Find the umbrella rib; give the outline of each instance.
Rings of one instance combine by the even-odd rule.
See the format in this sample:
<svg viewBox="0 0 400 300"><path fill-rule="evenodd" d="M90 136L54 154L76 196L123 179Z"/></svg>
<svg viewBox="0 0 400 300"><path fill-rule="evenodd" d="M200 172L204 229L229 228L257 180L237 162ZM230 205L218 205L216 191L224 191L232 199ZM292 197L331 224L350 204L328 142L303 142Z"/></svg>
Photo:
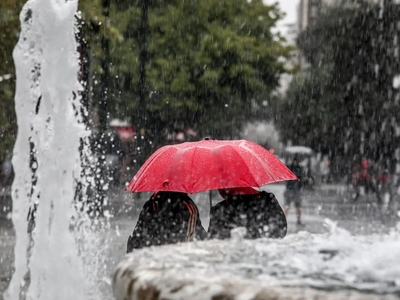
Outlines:
<svg viewBox="0 0 400 300"><path fill-rule="evenodd" d="M269 173L272 177L275 177L273 173L271 173L267 164L260 158L258 154L255 153L251 149L245 145L240 145L242 148L249 152L254 153L254 154L253 155L259 162L263 167L265 171ZM289 180L290 179L284 178L277 178L279 179L274 179L274 182L277 182ZM259 183L260 187L266 183Z"/></svg>
<svg viewBox="0 0 400 300"><path fill-rule="evenodd" d="M135 184L138 182L139 182L139 180L146 172L149 167L150 169L150 167L156 159L157 158L162 154L170 148L166 147L165 148L165 149L153 157L151 161L147 164L141 173L140 176L136 177ZM144 166L144 164L140 170L139 168L138 174ZM133 188L132 186L131 190ZM160 150L162 150L161 148Z"/></svg>
<svg viewBox="0 0 400 300"><path fill-rule="evenodd" d="M260 186L256 179L252 173L251 170L246 161L234 147L231 146L233 145L228 145L228 147L232 148L238 155L241 160L243 161L249 172L249 173L252 177L255 183L256 182L259 186L257 187L261 187Z"/></svg>
<svg viewBox="0 0 400 300"><path fill-rule="evenodd" d="M178 149L175 154L173 160L168 168L167 173L166 171L167 180L170 180L173 176L170 175L175 173L175 169L173 170L171 168L175 166L174 161L175 161L179 158L180 159L183 155L183 154L187 152L188 149L182 147ZM187 189L185 189L186 194L187 193ZM174 183L175 185L176 187L176 183Z"/></svg>
<svg viewBox="0 0 400 300"><path fill-rule="evenodd" d="M240 147L244 149L248 152L252 154L262 166L264 170L268 172L269 174L270 172L268 166L258 155L259 154L253 153L255 152L250 149L250 148L245 145L240 145ZM261 186L263 184L261 183L257 183Z"/></svg>
<svg viewBox="0 0 400 300"><path fill-rule="evenodd" d="M192 173L190 178L193 178L194 169L193 165L194 167L194 158L197 151L197 147L195 148L194 149L192 158L191 169L191 173ZM193 189L193 182L191 182L192 187ZM197 182L196 183L197 185Z"/></svg>

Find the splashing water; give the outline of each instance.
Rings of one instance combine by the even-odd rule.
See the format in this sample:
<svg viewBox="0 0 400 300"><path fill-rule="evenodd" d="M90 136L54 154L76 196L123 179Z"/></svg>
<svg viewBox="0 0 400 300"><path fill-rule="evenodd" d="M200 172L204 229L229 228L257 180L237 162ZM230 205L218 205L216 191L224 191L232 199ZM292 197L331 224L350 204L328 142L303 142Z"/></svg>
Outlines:
<svg viewBox="0 0 400 300"><path fill-rule="evenodd" d="M325 220L325 225L330 232L323 234L312 234L304 232L288 236L281 240L262 239L256 240L241 240L237 235L231 240L222 241L218 240L144 249L127 256L118 266L113 283L114 293L117 299L131 299L129 294L133 295L132 284L140 289L142 285L153 286L160 294L160 298L167 295L169 299L210 299L214 296L220 295L224 280L234 285L243 285L243 296L238 288L235 295L238 299L251 299L258 290L267 287L294 287L323 289L328 291L351 290L363 293L386 294L400 294L400 267L398 263L400 259L400 226L387 235L353 236L347 231L338 227L334 221ZM249 284L254 288L254 293L247 294Z"/></svg>
<svg viewBox="0 0 400 300"><path fill-rule="evenodd" d="M77 52L75 17L79 0L62 1L30 0L25 5L20 16L22 30L19 41L14 51L14 60L16 65L17 83L15 102L18 124L18 134L14 150L13 163L16 175L13 185L13 221L16 232L15 261L15 272L5 297L10 300L19 299L21 294L28 299L52 300L57 299L90 299L89 295L94 295L89 273L96 274L96 269L95 254L84 256L85 252L92 251L96 246L96 238L89 233L90 224L82 216L78 216L74 201L77 182L81 182L80 140L89 135L79 118L80 106L79 92L82 88L78 80L79 64ZM38 202L32 241L29 241L27 215L32 200ZM30 157L30 142L34 145L37 167L36 174L37 182L32 187L32 172L29 165ZM83 240L91 240L88 244L81 244Z"/></svg>

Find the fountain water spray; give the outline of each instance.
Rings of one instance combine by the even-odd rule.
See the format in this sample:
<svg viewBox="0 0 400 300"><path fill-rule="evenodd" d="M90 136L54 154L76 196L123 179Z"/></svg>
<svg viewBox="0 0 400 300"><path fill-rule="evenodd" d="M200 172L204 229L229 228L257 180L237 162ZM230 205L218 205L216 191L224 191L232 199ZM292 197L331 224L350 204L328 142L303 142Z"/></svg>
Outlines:
<svg viewBox="0 0 400 300"><path fill-rule="evenodd" d="M80 104L79 93L81 86L78 81L79 63L77 52L75 17L79 0L30 0L25 5L20 16L22 30L19 41L14 51L17 79L17 88L15 101L18 124L18 133L14 151L13 162L16 176L13 185L13 220L17 238L15 250L15 271L5 299L19 299L21 291L25 283L24 278L30 271L30 284L26 295L27 299L88 299L89 285L85 277L83 260L78 254L77 235L72 220L76 213L74 202L76 183L81 180L81 162L78 148L81 139L88 134L79 118ZM38 199L39 203L35 218L34 243L29 261L27 250L29 245L27 217L31 199ZM38 165L36 173L37 183L32 190L32 173L30 169L30 141L35 145L35 153Z"/></svg>

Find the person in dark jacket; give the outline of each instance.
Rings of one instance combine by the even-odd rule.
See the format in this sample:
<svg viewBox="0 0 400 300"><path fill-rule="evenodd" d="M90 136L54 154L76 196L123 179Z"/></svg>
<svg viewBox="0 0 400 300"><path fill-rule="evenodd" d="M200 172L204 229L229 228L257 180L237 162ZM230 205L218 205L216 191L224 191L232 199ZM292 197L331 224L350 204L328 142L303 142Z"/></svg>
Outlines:
<svg viewBox="0 0 400 300"><path fill-rule="evenodd" d="M209 238L225 239L230 238L230 230L239 227L244 227L248 230L244 238L255 239L263 237L278 238L282 238L286 235L287 229L287 225L286 218L283 211L273 193L260 192L252 188L236 188L234 189L227 189L219 190L220 194L225 200L212 207L210 214Z"/></svg>
<svg viewBox="0 0 400 300"><path fill-rule="evenodd" d="M131 252L135 249L158 245L170 244L187 241L192 241L193 239L204 240L207 236L206 232L202 226L197 206L186 193L170 192L159 192L152 195L150 199L145 203L133 232L129 237L127 245L127 253Z"/></svg>
<svg viewBox="0 0 400 300"><path fill-rule="evenodd" d="M288 215L291 203L293 202L296 209L297 221L297 226L304 226L301 222L301 201L302 203L301 194L301 190L303 186L303 182L308 178L305 175L304 168L299 164L300 162L298 157L294 157L292 164L287 166L298 178L300 180L295 180L287 181L286 186L286 190L284 194L285 202L284 211L286 216Z"/></svg>

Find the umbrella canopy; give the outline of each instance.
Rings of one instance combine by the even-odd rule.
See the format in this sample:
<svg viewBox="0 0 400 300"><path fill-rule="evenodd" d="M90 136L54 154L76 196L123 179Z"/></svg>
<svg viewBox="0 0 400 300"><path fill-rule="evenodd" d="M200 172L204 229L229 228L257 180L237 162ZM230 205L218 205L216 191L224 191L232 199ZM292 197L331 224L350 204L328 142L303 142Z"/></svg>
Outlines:
<svg viewBox="0 0 400 300"><path fill-rule="evenodd" d="M109 125L112 127L129 127L130 125L128 121L124 120L117 119L113 119L111 120Z"/></svg>
<svg viewBox="0 0 400 300"><path fill-rule="evenodd" d="M285 156L294 156L296 155L304 157L311 157L313 154L313 150L310 148L303 146L291 146L284 149L283 154Z"/></svg>
<svg viewBox="0 0 400 300"><path fill-rule="evenodd" d="M183 192L191 194L207 190L238 187L260 187L269 183L290 180L297 180L297 178L283 163L267 150L257 144L243 140L222 141L212 140L205 140L198 142L191 142L175 145L165 146L157 150L145 163L131 181L126 190L132 190L132 192L157 191L168 191Z"/></svg>

